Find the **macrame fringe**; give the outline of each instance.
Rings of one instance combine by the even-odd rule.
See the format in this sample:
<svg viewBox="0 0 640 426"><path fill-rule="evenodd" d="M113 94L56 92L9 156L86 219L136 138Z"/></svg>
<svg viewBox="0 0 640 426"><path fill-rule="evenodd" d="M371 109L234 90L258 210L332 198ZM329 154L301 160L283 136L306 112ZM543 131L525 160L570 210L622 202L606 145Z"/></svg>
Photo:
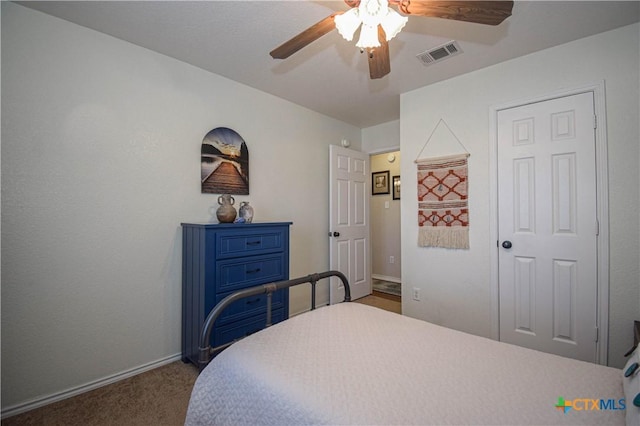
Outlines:
<svg viewBox="0 0 640 426"><path fill-rule="evenodd" d="M469 240L468 227L419 227L418 246L423 247L436 247L460 249L469 249Z"/></svg>

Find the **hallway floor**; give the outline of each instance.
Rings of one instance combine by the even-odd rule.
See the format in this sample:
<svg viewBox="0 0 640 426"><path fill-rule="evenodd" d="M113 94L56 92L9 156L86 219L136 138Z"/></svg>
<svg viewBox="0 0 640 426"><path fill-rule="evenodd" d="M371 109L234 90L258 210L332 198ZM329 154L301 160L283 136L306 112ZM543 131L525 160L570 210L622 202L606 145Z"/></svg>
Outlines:
<svg viewBox="0 0 640 426"><path fill-rule="evenodd" d="M375 307L392 312L400 314L402 313L402 305L400 299L395 296L390 296L374 291L373 294L354 301L356 303L360 303Z"/></svg>

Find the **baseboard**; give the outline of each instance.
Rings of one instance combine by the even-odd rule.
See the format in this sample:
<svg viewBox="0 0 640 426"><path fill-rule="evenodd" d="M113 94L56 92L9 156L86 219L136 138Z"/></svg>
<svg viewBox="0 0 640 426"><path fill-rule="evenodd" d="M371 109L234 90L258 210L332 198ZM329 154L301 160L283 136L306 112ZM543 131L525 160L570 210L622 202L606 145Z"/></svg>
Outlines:
<svg viewBox="0 0 640 426"><path fill-rule="evenodd" d="M377 279L379 280L392 282L397 283L401 283L401 279L399 278L381 275L376 274L372 274L372 279Z"/></svg>
<svg viewBox="0 0 640 426"><path fill-rule="evenodd" d="M140 366L93 381L88 383L46 396L30 400L23 403L8 407L2 409L0 417L3 419L29 411L49 404L73 397L128 378L171 363L176 361L181 360L181 354L175 354Z"/></svg>

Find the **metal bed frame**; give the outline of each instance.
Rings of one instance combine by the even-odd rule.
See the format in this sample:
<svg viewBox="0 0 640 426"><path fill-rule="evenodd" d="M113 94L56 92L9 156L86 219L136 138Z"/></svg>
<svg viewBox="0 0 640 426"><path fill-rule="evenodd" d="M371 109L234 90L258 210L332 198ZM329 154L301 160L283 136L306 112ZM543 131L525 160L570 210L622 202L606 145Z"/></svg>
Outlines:
<svg viewBox="0 0 640 426"><path fill-rule="evenodd" d="M234 302L241 299L262 294L267 294L266 317L266 323L265 327L271 327L271 319L272 293L278 290L306 283L310 283L312 287L311 296L311 310L316 310L316 285L319 280L333 276L339 277L344 286L345 292L344 302L351 302L350 288L348 281L345 275L338 271L329 270L325 272L312 274L302 277L294 279L255 286L237 291L224 298L214 307L205 320L200 337L199 346L199 358L198 363L201 371L211 360L213 355L240 340L242 338L212 348L210 344L210 338L214 323L223 311L227 307Z"/></svg>

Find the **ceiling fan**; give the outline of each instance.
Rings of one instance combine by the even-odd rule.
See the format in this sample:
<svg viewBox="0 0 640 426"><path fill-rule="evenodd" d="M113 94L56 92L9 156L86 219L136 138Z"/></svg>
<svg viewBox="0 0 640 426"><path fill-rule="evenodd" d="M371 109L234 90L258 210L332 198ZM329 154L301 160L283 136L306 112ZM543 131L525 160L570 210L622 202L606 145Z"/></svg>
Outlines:
<svg viewBox="0 0 640 426"><path fill-rule="evenodd" d="M351 40L356 30L360 27L360 41L356 44L362 52L367 51L370 75L371 80L381 78L390 73L390 66L388 41L400 31L406 22L407 18L398 14L389 5L394 5L405 15L433 17L491 25L498 25L511 15L514 1L492 1L424 0L343 0L351 9L345 12L340 11L334 13L308 28L270 52L273 59L284 59L336 28L345 39Z"/></svg>

